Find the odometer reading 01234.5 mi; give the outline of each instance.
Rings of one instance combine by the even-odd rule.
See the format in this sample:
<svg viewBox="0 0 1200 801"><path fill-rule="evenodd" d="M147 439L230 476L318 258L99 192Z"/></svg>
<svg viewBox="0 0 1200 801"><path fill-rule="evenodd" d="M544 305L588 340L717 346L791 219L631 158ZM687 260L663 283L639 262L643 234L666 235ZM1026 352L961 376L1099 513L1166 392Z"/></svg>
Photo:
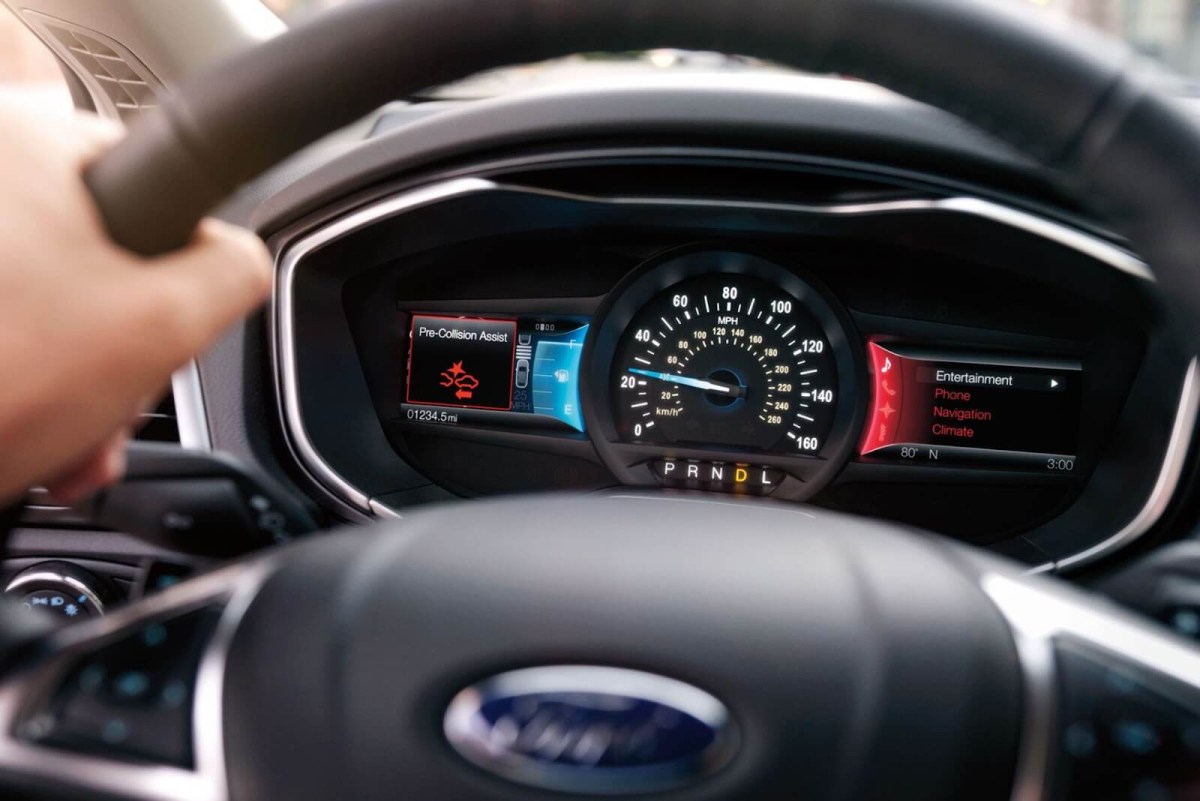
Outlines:
<svg viewBox="0 0 1200 801"><path fill-rule="evenodd" d="M783 453L815 454L823 448L836 408L837 371L829 339L815 316L799 300L768 281L748 275L715 273L685 280L660 293L635 314L617 348L612 379L618 433L624 441L673 444L682 447L714 447Z"/></svg>

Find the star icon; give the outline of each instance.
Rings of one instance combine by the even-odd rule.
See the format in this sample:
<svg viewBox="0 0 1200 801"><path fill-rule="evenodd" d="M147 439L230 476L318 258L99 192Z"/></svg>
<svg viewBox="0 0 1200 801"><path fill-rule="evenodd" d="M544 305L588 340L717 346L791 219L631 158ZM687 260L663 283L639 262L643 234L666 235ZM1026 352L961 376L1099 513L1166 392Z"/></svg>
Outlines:
<svg viewBox="0 0 1200 801"><path fill-rule="evenodd" d="M459 361L454 363L451 367L448 372L455 377L466 372L463 366L463 361Z"/></svg>
<svg viewBox="0 0 1200 801"><path fill-rule="evenodd" d="M880 411L886 418L890 418L891 414L892 414L896 411L889 403L880 409Z"/></svg>

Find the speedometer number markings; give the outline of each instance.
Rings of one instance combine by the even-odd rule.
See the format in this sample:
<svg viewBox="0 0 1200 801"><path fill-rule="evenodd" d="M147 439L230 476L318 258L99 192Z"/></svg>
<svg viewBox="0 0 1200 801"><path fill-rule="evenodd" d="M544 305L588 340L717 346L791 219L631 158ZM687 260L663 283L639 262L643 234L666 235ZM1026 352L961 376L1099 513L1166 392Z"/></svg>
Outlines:
<svg viewBox="0 0 1200 801"><path fill-rule="evenodd" d="M686 280L664 291L639 311L627 330L613 367L618 427L624 438L637 442L747 448L763 451L817 454L824 445L836 396L836 372L825 333L800 301L769 282L753 276L712 274Z"/></svg>

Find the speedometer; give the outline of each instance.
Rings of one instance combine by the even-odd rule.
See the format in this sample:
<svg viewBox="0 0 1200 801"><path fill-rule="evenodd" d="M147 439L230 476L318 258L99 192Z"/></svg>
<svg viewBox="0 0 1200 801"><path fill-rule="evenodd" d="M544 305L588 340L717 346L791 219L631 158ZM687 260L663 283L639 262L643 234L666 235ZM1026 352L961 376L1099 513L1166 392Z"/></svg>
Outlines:
<svg viewBox="0 0 1200 801"><path fill-rule="evenodd" d="M854 431L865 411L860 392L856 391L865 369L848 317L816 282L799 269L751 252L686 247L647 262L621 282L599 308L585 355L583 408L590 436L605 465L627 485L665 485L713 491L772 493L778 497L806 499L837 473L851 453Z"/></svg>
<svg viewBox="0 0 1200 801"><path fill-rule="evenodd" d="M821 450L830 429L838 395L838 374L829 339L819 322L802 301L765 279L749 275L716 273L683 280L660 293L634 315L612 365L617 431L626 441L743 448L748 450L816 454Z"/></svg>

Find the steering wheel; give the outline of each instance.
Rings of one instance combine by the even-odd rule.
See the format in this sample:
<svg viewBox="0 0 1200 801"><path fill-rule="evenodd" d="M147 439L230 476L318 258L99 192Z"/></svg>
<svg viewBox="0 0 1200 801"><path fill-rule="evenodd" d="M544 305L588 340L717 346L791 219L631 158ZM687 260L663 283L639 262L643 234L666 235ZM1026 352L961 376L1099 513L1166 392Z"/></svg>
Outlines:
<svg viewBox="0 0 1200 801"><path fill-rule="evenodd" d="M633 494L477 502L417 514L354 536L320 537L224 568L100 619L45 634L21 631L11 610L0 621L7 672L0 686L0 781L26 789L125 799L530 799L616 792L684 799L936 799L1157 798L1200 791L1200 655L1184 643L1052 580L1027 578L1005 561L889 525L799 507ZM1007 4L950 0L409 0L352 5L274 39L187 83L87 172L87 180L115 240L146 255L185 243L200 216L237 187L293 151L394 97L488 68L578 52L671 46L755 55L805 69L858 75L943 108L1007 141L1058 174L1151 263L1181 337L1200 346L1200 274L1191 264L1200 236L1200 132L1183 112L1124 72L1125 52L1076 28L1051 29Z"/></svg>

